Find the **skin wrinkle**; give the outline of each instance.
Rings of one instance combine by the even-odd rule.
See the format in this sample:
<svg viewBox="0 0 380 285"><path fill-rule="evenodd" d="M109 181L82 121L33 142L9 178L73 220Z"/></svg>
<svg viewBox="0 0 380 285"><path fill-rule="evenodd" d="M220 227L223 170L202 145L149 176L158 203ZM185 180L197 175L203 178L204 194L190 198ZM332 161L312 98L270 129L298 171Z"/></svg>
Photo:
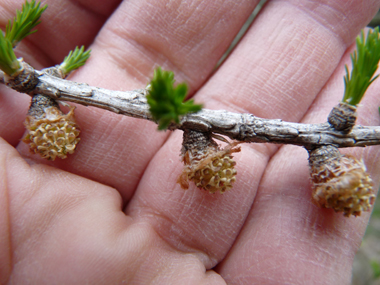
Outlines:
<svg viewBox="0 0 380 285"><path fill-rule="evenodd" d="M310 15L310 17L316 21L322 26L334 33L337 38L342 40L343 44L347 46L351 43L349 43L350 39L343 36L338 33L336 27L338 26L340 30L346 29L347 26L360 27L356 22L354 17L346 18L346 11L350 9L348 7L355 3L355 1L338 1L340 4L336 3L335 8L331 7L332 2L328 1L329 4L326 4L321 1L310 0L306 1L290 0L288 2L295 6L297 8L302 10L306 13ZM326 10L331 12L327 17L326 15ZM377 10L373 9L373 16ZM314 6L315 8L311 10L310 6ZM359 33L360 29L358 28L356 33ZM319 16L323 13L324 17ZM331 17L332 14L336 17Z"/></svg>
<svg viewBox="0 0 380 285"><path fill-rule="evenodd" d="M166 69L168 68L174 72L176 81L179 82L185 81L189 86L189 92L192 93L194 92L193 87L195 83L188 75L183 72L184 66L179 66L169 57L171 56L166 56L154 47L147 47L135 40L129 39L129 42L132 43L135 48L145 56L142 57L146 57L147 53L151 55L147 62L154 61L159 62L153 67L157 67L159 65ZM146 74L146 73L137 68L133 68L137 70L135 72L142 74ZM149 81L147 77L144 83L144 87ZM153 74L153 70L149 73Z"/></svg>
<svg viewBox="0 0 380 285"><path fill-rule="evenodd" d="M205 265L207 269L213 268L221 258L213 255L212 252L208 251L207 248L203 248L196 246L197 242L195 238L191 240L186 239L188 230L183 229L181 220L184 215L182 210L178 220L174 220L167 215L157 212L152 215L156 221L164 218L164 220L169 221L170 227L168 230L172 233L165 236L159 232L156 228L156 233L168 244L174 249L185 253L188 252L194 252L201 255L201 257L198 257ZM215 242L215 239L209 239L202 228L198 226L196 230L202 232L204 237L210 241ZM176 236L175 240L171 239L174 234ZM203 223L208 222L203 219ZM198 219L194 216L194 220ZM156 222L160 224L163 222Z"/></svg>
<svg viewBox="0 0 380 285"><path fill-rule="evenodd" d="M244 170L240 170L237 174L248 178L243 181L239 181L235 182L238 183L242 184L241 188L245 189L249 188L251 192L251 189L257 189L259 182L254 178L256 178L254 173L251 172L253 171ZM246 202L247 199L247 195L243 201ZM238 165L240 161L237 161L237 163ZM251 204L250 207L252 206ZM247 166L249 166L248 164Z"/></svg>
<svg viewBox="0 0 380 285"><path fill-rule="evenodd" d="M131 47L133 50L132 55L135 51L137 53L139 59L146 59L141 65L141 62L136 65L133 58L132 63L129 58L120 56L116 53L119 49L119 45L115 45L113 51L111 42L102 42L101 40L97 40L97 43L101 46L108 46L104 50L112 61L117 67L128 75L141 83L140 88L145 87L149 81L149 77L147 76L145 70L149 67L144 62L152 62L157 61L161 62L162 66L171 66L169 59L164 57L153 49L149 49L136 41L130 38L127 41L119 35L114 32L114 34L127 43L128 51L131 52ZM177 68L174 68L176 76L176 79L181 78L184 76ZM149 69L153 75L153 70L151 66Z"/></svg>
<svg viewBox="0 0 380 285"><path fill-rule="evenodd" d="M194 88L194 85L199 85L199 83L195 83L193 79L183 72L184 67L187 65L187 60L183 61L182 56L181 59L183 62L182 66L179 66L176 59L175 59L173 54L168 50L167 52L161 47L155 44L151 44L147 45L145 37L140 34L139 37L132 36L137 33L135 30L127 31L125 30L120 32L115 30L113 32L117 34L122 33L122 38L128 38L128 41L132 40L138 44L141 50L141 47L150 53L157 54L161 56L161 60L162 62L162 57L165 58L165 62L169 62L168 66L170 66L175 72L179 74L178 79L184 80L190 84L190 89ZM206 41L202 39L198 45ZM187 35L184 39L192 38ZM181 42L181 46L185 46L187 45ZM196 47L193 47L192 50L196 49ZM207 20L211 22L211 19ZM178 50L177 52L174 54L178 54ZM192 35L195 36L200 36L198 35ZM183 34L183 32L180 33Z"/></svg>
<svg viewBox="0 0 380 285"><path fill-rule="evenodd" d="M300 78L296 81L301 81L302 83L302 78L306 77L305 74L298 74L298 72L294 73L296 74L290 75L290 80L293 78ZM294 97L296 97L292 94L289 94L290 92L291 91L294 92L294 90L289 90L289 91L285 91L285 94L283 95L289 95L285 97L287 101L288 100L291 100L290 97L291 99L293 96L293 100L297 100ZM278 74L277 78L280 78L288 76L283 74ZM304 90L295 90L299 95L299 96L301 95L299 92ZM299 84L295 86L300 86L305 87L305 84ZM308 57L310 58L314 54L314 50ZM304 64L306 63L302 64L299 70L301 70L302 66L306 65ZM275 96L277 94L272 94L272 96ZM299 104L301 103L300 100L298 100ZM267 81L270 82L271 82L271 80ZM319 85L323 86L322 84ZM273 89L272 86L271 89ZM315 73L314 71L313 73Z"/></svg>
<svg viewBox="0 0 380 285"><path fill-rule="evenodd" d="M171 242L169 242L167 237L163 235L153 227L151 227L155 234L160 237L163 242L174 251L178 251L184 254L192 255L196 257L201 263L205 265L206 268L212 268L211 266L207 266L207 264L212 264L213 262L212 258L207 253L202 250L198 248L190 247L187 244L184 239L180 239L176 240L181 243L176 245ZM173 219L159 212L152 213L152 217L162 219L168 221L172 226L170 230L178 234L178 229L182 233L186 232L179 227L175 228L173 227L176 224ZM148 217L147 214L144 214L144 217L140 217L144 220ZM147 206L147 210L151 211L151 207Z"/></svg>
<svg viewBox="0 0 380 285"><path fill-rule="evenodd" d="M225 22L229 22L227 21L232 17L228 17L224 15L220 16L218 12L221 8L217 6L216 8L217 10L209 20L207 21L202 30L202 33L207 35L208 34L212 34L211 32L212 28L217 29L218 25L225 26ZM192 45L192 49L193 53L201 53L203 48L204 43L207 42L207 38L205 37L200 41L199 40L198 44L194 44ZM202 82L212 75L212 73L208 75L210 76L204 76L201 78ZM216 23L212 23L213 18L217 19ZM237 6L235 2L232 2L232 6ZM195 38L195 36L198 36L195 32L194 35L191 39ZM211 53L210 56L212 56L217 53ZM257 1L256 0L254 6L258 5L257 4ZM225 50L229 49L226 45ZM231 37L230 41L232 42L233 39ZM229 10L234 10L234 7ZM248 19L248 14L245 20ZM185 45L181 48L183 48L187 45ZM220 59L216 58L214 58L218 60ZM189 41L189 43L191 42L193 41ZM209 27L210 25L210 28L206 28Z"/></svg>
<svg viewBox="0 0 380 285"><path fill-rule="evenodd" d="M276 56L276 64L275 69L271 72L270 76L266 82L270 83L276 78L281 78L286 76L281 76L287 68L290 63L294 62L296 58L300 55L301 51L303 52L305 49L306 43L309 43L308 39L311 38L309 33L307 33L298 35L290 41L286 42L281 52L276 50L273 55ZM286 82L285 77L282 83L283 84ZM279 65L277 62L278 58L280 60ZM295 75L294 73L293 77L300 77ZM297 38L300 37L300 39ZM289 78L292 79L292 77Z"/></svg>
<svg viewBox="0 0 380 285"><path fill-rule="evenodd" d="M231 17L229 13L227 15L224 13L219 13L219 11L222 11L222 8L217 5L216 6L216 10L208 20L203 26L202 33L206 35L209 34L213 34L210 32L214 29L218 29L219 25L224 27L228 21ZM207 42L207 37L203 37L201 41L197 44L193 45L193 50L197 51L201 49L201 45L205 42ZM234 2L229 1L232 7L228 9L224 8L223 9L223 10L234 11L234 7L238 7L238 5ZM254 6L258 5L256 0L253 6ZM216 21L214 24L212 21L215 17ZM245 22L245 18L244 20L241 25ZM226 5L226 2L224 2L224 5ZM229 46L224 47L227 49L228 47ZM250 15L247 15L247 19L248 17ZM229 40L232 41L232 38ZM193 35L196 36L196 34Z"/></svg>
<svg viewBox="0 0 380 285"><path fill-rule="evenodd" d="M107 31L111 32L121 40L131 46L143 58L147 58L146 62L152 62L157 61L158 58L160 62L165 63L165 66L170 66L171 69L174 70L177 80L179 78L188 82L191 82L187 76L187 75L182 72L182 68L177 66L171 59L171 54L169 57L163 53L154 45L147 46L146 44L141 42L126 31L120 30L121 27L115 27L108 28ZM112 42L103 43L108 47L105 50L116 65L120 67L124 66L129 61L125 60L119 60L123 58L116 52L110 52L109 47L112 43ZM139 68L134 67L129 64L128 65L136 72L132 73L129 69L124 69L135 78L138 73L144 76L137 76L142 83L142 79L146 80L145 84L149 81L145 74L147 73ZM115 46L116 51L120 49L120 45Z"/></svg>
<svg viewBox="0 0 380 285"><path fill-rule="evenodd" d="M301 256L299 256L296 252L290 254L290 256L294 256L292 257L297 259L302 260L307 263L318 265L317 267L322 267L312 260L306 259L305 259ZM284 276L281 277L282 282L290 282L290 284L296 284L294 281L293 275L290 272L290 275ZM307 272L298 272L298 277L300 277L300 274L304 277L303 280L312 280L315 278L312 278L313 273L311 272L305 273ZM271 268L273 272L275 272L279 270L277 269L281 269L281 265L272 263L269 263L273 265ZM264 277L264 280L267 280L266 275L262 274L259 273L262 271L254 271L256 272L255 277ZM263 262L264 260L260 258L261 259L255 260L258 262ZM297 268L294 268L289 271L291 272L296 272L295 269ZM251 267L253 269L256 267L254 263ZM328 267L322 266L323 268L331 268L329 267ZM244 274L240 275L244 278ZM247 270L248 272L251 270ZM282 284L284 283L280 283L278 284ZM309 277L309 278L306 277L310 276Z"/></svg>
<svg viewBox="0 0 380 285"><path fill-rule="evenodd" d="M45 208L55 209L53 214L45 216L43 221L39 223L39 226L34 228L29 231L29 234L24 234L24 236L28 238L22 240L18 239L18 244L22 243L24 244L28 242L35 235L42 236L48 234L50 225L53 224L54 219L59 219L59 216L56 215L58 212L61 213L63 209L61 205L60 207L62 201L55 201L55 204L45 205ZM23 202L22 204L22 208L28 208L28 205L33 204L33 201L39 201L41 197L38 190L43 187L44 183L46 186L46 182L41 179L37 179L40 177L38 173L44 170L44 166L36 165L30 167L31 175L29 176L34 177L32 186L28 187L27 197L25 192L22 198ZM71 201L72 205L66 210L68 211L77 203L81 201L79 200L75 201L70 199L66 199L66 201ZM56 191L50 194L50 196L55 196L60 193ZM67 185L69 180L67 177L63 181ZM55 176L54 179L61 177L63 178L62 173L61 175ZM83 196L83 199L87 196ZM17 248L14 249L17 251ZM67 205L64 206L67 207Z"/></svg>
<svg viewBox="0 0 380 285"><path fill-rule="evenodd" d="M162 220L167 221L170 226L167 230L171 233L163 235L160 229L153 228L157 235L168 245L175 250L179 251L183 253L192 253L196 254L197 258L209 269L215 266L217 259L214 258L210 252L204 251L207 249L194 246L196 243L195 239L190 241L186 239L187 235L186 232L181 225L185 223L180 222L184 216L184 212L186 208L186 204L180 209L182 209L178 216L178 220L176 217L169 217L168 215L161 213L159 210L155 211L151 211L154 209L150 202L146 202L145 211L141 217L144 221L146 218L149 222L152 218L156 221L156 224L162 224ZM171 239L173 235L177 237L175 239ZM138 205L141 207L141 204Z"/></svg>
<svg viewBox="0 0 380 285"><path fill-rule="evenodd" d="M75 10L82 14L75 18L68 17L66 11L69 10L72 3L65 1L61 1L57 6L56 2L48 2L49 6L47 10L54 11L54 14L49 13L52 15L48 21L45 15L42 15L41 20L41 24L37 26L38 32L29 38L40 45L40 51L47 55L52 59L53 65L61 62L69 50L75 46L66 44L67 43L71 43L77 37L79 41L74 42L77 45L85 44L87 46L91 43L96 35L97 31L105 21L104 16L102 20L91 12L80 9ZM49 42L51 44L46 44L46 39L49 38L55 39L58 34L48 27L51 27L58 25L66 28L59 33L59 38L66 38L63 42L67 46L66 50L59 48L55 48L53 54L51 45L58 41L53 40ZM83 36L79 38L75 33L72 33L72 28L76 23L88 32Z"/></svg>
<svg viewBox="0 0 380 285"><path fill-rule="evenodd" d="M299 84L297 83L297 79L302 82L304 77L305 78L309 78L308 73L310 73L310 71L305 72L307 73L302 73L301 71L306 64L304 60L300 66L299 71L290 76L290 80L295 79L295 85L299 87L302 87L303 83ZM302 49L306 51L311 59L317 58L317 61L321 61L322 56L319 54L321 51L315 48L315 46L307 48L308 47L303 48L303 44L300 44L300 48L298 50ZM319 66L320 65L316 64L312 67L317 71L319 70L321 71ZM307 41L310 37L311 38L310 34L307 34L305 39L303 39L303 42ZM298 101L294 98L292 103L291 101L290 104L295 103ZM288 100L292 100L292 96L288 96L287 98ZM315 56L316 53L318 56Z"/></svg>
<svg viewBox="0 0 380 285"><path fill-rule="evenodd" d="M106 11L102 9L101 9L98 11L96 11L94 5L90 5L82 3L82 1L74 0L69 0L70 3L76 7L81 10L85 10L86 11L92 13L95 18L102 18L106 19L114 10L118 5L119 5L120 1L114 1L116 4L113 5L114 7L110 9L108 10L110 11Z"/></svg>
<svg viewBox="0 0 380 285"><path fill-rule="evenodd" d="M117 149L118 147L118 142L120 141L119 137L123 137L123 133L125 132L121 126L123 125L124 118L121 118L121 120L116 120L115 127L110 129L107 128L108 131L109 129L109 133L103 133L103 136L115 142L108 150L107 156L108 155L113 156L115 157L119 155L124 157L123 153L124 154L126 154L125 159L128 160L129 158L128 153L126 149L122 149L120 153ZM95 173L98 169L103 168L108 168L102 166L102 162L93 170ZM129 140L132 138L128 138L128 140L124 142L127 146L129 144ZM121 133L117 130L116 129L119 125L122 131ZM112 165L111 163L112 161L113 160L109 161L108 166ZM113 119L115 118L112 118L110 123L112 124L114 120ZM132 155L135 153L131 154Z"/></svg>
<svg viewBox="0 0 380 285"><path fill-rule="evenodd" d="M196 36L197 37L198 36L195 29L191 26L190 20L194 14L196 15L198 8L202 3L200 2L195 2L197 3L192 2L196 8L190 10L188 9L180 9L183 11L181 11L177 14L175 19L173 21L177 23L176 25L172 25L176 28L175 29L173 33L176 34L181 35L185 27L185 30L188 25L191 36L190 37L182 36L180 37L181 41L184 41L180 51L185 52L190 52L189 48L190 44L194 44ZM212 19L213 18L209 18L209 19L204 27L204 29L208 26ZM183 10L190 12L189 14L185 14L184 15ZM170 41L167 41L168 46L170 46ZM170 7L168 7L168 10L170 10Z"/></svg>

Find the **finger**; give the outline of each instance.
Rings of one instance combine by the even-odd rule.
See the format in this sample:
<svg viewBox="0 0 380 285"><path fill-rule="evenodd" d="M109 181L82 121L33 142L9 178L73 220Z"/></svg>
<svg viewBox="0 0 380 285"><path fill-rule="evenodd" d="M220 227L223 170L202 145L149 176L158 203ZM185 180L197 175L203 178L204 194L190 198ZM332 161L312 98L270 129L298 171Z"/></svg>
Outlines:
<svg viewBox="0 0 380 285"><path fill-rule="evenodd" d="M37 27L38 32L28 36L18 44L15 50L16 56L23 57L26 62L39 69L57 64L63 61L68 52L77 46L84 45L88 46L93 40L98 31L104 22L116 6L120 2L116 0L108 1L70 1L60 0L58 1L42 1L41 6L47 4L48 8L43 13L41 17L41 22ZM13 145L17 144L22 136L24 129L23 124L30 101L29 96L19 94L1 86L0 107L0 136ZM13 20L16 15L16 10L20 10L25 1L21 0L15 1L2 1L0 4L0 26L4 30L9 20Z"/></svg>
<svg viewBox="0 0 380 285"><path fill-rule="evenodd" d="M229 109L259 113L260 108L262 117L273 117L270 112L276 111L276 118L300 120L326 82L337 65L349 42L353 40L359 27L348 24L347 29L325 27L324 23L334 14L330 11L336 9L335 1L327 4L325 9L316 10L314 16L311 9L295 9L295 4L283 1L273 1L268 4L244 39L224 65L194 99L206 102L206 107L218 109ZM231 191L222 196L209 194L198 190L193 185L184 193L175 182L181 171L181 165L178 160L180 133L168 140L151 162L143 176L132 202L128 205L127 214L149 221L160 235L175 247L187 252L196 252L207 268L211 268L223 259L231 247L251 207L256 194L259 182L269 159L274 152L273 148L266 149L261 145L250 147L243 147L242 154L236 154L237 164L237 181ZM301 41L293 31L301 32L305 28L309 31L315 31L318 41L305 37L305 43L297 47L294 53L284 53L284 43L291 42L294 36ZM356 4L366 10L366 15L357 14L357 9L346 10L346 18L355 18L362 27L371 17L370 5L363 6L362 2ZM262 70L276 70L275 66L280 67L283 73L270 79L274 82L264 81L264 85L259 85ZM276 31L272 25L273 15L283 20L283 25L276 25ZM309 69L307 77L298 72L296 77L290 74L298 69L305 72ZM249 62L260 62L262 67L253 68ZM325 37L332 42L325 51ZM275 92L276 98L270 94L263 96L270 90ZM281 182L282 175L279 179L271 177L274 181ZM255 38L258 42L257 48L252 42ZM276 33L267 39L271 31ZM280 93L285 93L285 99L281 97ZM317 15L322 21L315 21ZM256 82L257 86L252 85L251 81ZM285 90L286 85L292 92ZM294 84L290 88L288 81ZM268 107L269 111L261 109ZM239 67L244 68L241 73Z"/></svg>
<svg viewBox="0 0 380 285"><path fill-rule="evenodd" d="M299 147L291 146L283 146L270 161L262 180L255 202L241 233L226 258L217 270L231 284L271 283L276 284L290 283L295 284L346 284L350 283L353 259L363 237L370 213L364 213L359 217L346 218L330 209L319 209L311 201L311 188L309 180L309 172L307 164L307 152ZM344 89L342 78L344 74L344 64L350 65L349 51L343 59L333 76L319 95L302 122L307 123L316 123L326 119L329 112L336 103L342 96ZM358 123L368 125L379 125L380 121L377 111L380 101L377 95L380 89L380 85L377 81L368 90L358 110ZM374 182L373 189L378 189L380 165L378 161L379 147L371 147L342 150L342 152L351 154L364 161ZM275 275L277 280L272 280Z"/></svg>
<svg viewBox="0 0 380 285"><path fill-rule="evenodd" d="M365 2L359 1L295 1L270 1L261 12L253 25L222 67L218 71L201 91L197 99L206 103L206 107L216 109L225 108L242 112L247 112L261 117L297 121L301 119L317 95L326 83L337 66L348 46L352 43L362 27L369 21L379 5L378 1Z"/></svg>
<svg viewBox="0 0 380 285"><path fill-rule="evenodd" d="M216 1L212 2L192 1L172 1L168 3L160 1L125 1L118 8L101 31L92 46L92 57L82 70L70 79L110 89L123 90L145 87L156 66L160 65L167 69L174 70L179 76L175 77L179 81L186 80L192 90L197 89L212 71L216 63L230 43L244 21L249 16L257 1L242 1L237 4L233 1ZM115 187L121 192L124 200L128 200L132 195L149 161L162 145L169 133L158 133L156 125L146 121L123 117L100 110L77 108L77 117L82 129L82 138L77 154L65 161L55 162L53 165ZM25 156L29 154L23 150L21 145L19 149Z"/></svg>
<svg viewBox="0 0 380 285"><path fill-rule="evenodd" d="M121 211L121 199L119 193L114 189L66 172L42 165L28 165L13 148L0 138L0 144L1 182L0 194L1 202L0 234L1 282L6 283L22 284L26 282L37 284L50 283L69 284L97 283L114 284L124 283L133 284L146 284L150 283L173 284L180 282L196 284L223 284L223 280L214 272L205 272L204 266L192 255L175 251L160 238L148 224L135 222Z"/></svg>
<svg viewBox="0 0 380 285"><path fill-rule="evenodd" d="M20 139L25 131L24 122L25 118L29 105L30 98L28 95L24 95L18 94L9 90L4 85L0 87L0 136L13 146L15 146L19 143Z"/></svg>

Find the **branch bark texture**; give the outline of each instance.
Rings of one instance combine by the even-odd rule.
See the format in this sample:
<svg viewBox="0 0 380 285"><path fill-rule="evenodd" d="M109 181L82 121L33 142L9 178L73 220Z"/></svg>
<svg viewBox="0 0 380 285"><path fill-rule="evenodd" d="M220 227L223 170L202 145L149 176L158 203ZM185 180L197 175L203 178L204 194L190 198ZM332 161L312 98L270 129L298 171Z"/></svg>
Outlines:
<svg viewBox="0 0 380 285"><path fill-rule="evenodd" d="M374 145L380 144L380 127L371 127L356 125L349 133L335 130L329 123L315 124L306 124L287 122L275 119L264 119L248 114L235 113L222 110L213 110L203 109L202 111L184 116L179 123L170 125L169 129L191 129L203 132L210 132L227 136L231 139L245 142L291 144L303 146L309 150L324 145L333 145L337 147L348 147ZM26 71L34 73L23 78L38 78L34 88L31 92L30 87L24 92L32 96L36 94L43 94L60 101L66 101L105 109L123 115L153 121L146 98L147 90L141 89L130 91L116 91L90 86L84 83L78 83L55 77L40 71L35 70L27 66ZM3 73L1 81L10 87L20 92L11 82L20 80L10 81Z"/></svg>

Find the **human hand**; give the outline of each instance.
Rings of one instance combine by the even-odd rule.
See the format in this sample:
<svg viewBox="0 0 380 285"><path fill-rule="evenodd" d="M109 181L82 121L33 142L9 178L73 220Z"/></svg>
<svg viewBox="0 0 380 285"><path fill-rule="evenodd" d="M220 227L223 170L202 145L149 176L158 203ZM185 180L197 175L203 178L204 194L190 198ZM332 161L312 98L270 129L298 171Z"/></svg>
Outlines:
<svg viewBox="0 0 380 285"><path fill-rule="evenodd" d="M185 192L176 182L182 167L179 157L182 132L157 132L154 123L117 115L103 110L78 106L75 114L82 131L80 144L75 154L62 161L46 162L29 152L26 145L19 142L24 133L23 122L31 98L1 86L0 138L0 283L65 284L101 283L162 284L349 284L354 254L359 246L370 214L347 219L331 210L320 209L312 204L306 151L300 147L265 144L243 144L241 153L236 154L237 180L232 190L222 195L212 195L191 185ZM75 45L91 45L92 55L84 67L72 76L71 80L116 90L128 90L145 87L157 64L175 72L177 80L188 82L196 101L204 103L205 108L251 113L260 117L307 123L323 123L333 106L337 104L343 94L344 64L349 63L350 44L380 6L380 1L269 1L244 38L225 63L212 75L213 68L255 6L255 1L143 1L117 1L46 1L49 7L42 16L39 32L26 38L18 48L18 55L37 69L58 64ZM379 82L375 81L366 94L359 109L359 124L378 125ZM364 160L377 190L379 184L377 154L378 147L344 150ZM3 26L24 1L20 0L1 3Z"/></svg>

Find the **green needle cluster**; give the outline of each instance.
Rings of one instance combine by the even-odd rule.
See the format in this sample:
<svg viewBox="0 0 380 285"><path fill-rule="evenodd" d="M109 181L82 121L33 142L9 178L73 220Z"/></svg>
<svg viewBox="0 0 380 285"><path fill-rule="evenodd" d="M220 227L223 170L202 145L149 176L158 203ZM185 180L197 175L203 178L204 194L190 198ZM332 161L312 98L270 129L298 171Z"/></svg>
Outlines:
<svg viewBox="0 0 380 285"><path fill-rule="evenodd" d="M163 130L167 128L171 122L179 123L179 117L192 112L196 112L201 111L202 105L196 105L193 100L184 101L187 94L187 85L183 83L174 86L174 72L164 71L159 67L154 72L154 76L150 83L150 88L147 97L147 101L150 107L150 111L153 117L159 123L158 129Z"/></svg>
<svg viewBox="0 0 380 285"><path fill-rule="evenodd" d="M11 42L5 38L2 31L0 31L0 69L5 73L10 76L14 75L21 67L21 66L15 55Z"/></svg>
<svg viewBox="0 0 380 285"><path fill-rule="evenodd" d="M59 67L62 72L63 72L65 76L71 72L72 71L84 65L87 60L90 56L90 54L91 50L84 51L84 45L80 48L76 47L74 51L70 51L68 55L69 56L66 56L64 60Z"/></svg>
<svg viewBox="0 0 380 285"><path fill-rule="evenodd" d="M17 59L13 49L17 44L20 41L27 36L37 31L30 31L41 22L38 21L42 13L47 7L47 5L40 7L40 3L36 4L34 0L29 3L27 0L22 7L22 11L17 10L17 14L12 23L11 21L7 24L6 29L5 36L1 30L0 33L0 69L8 75L12 76L19 71L21 67L20 63Z"/></svg>
<svg viewBox="0 0 380 285"><path fill-rule="evenodd" d="M29 3L27 0L22 7L22 11L16 10L16 16L13 20L13 24L10 19L6 28L6 38L11 42L13 47L24 38L29 35L35 33L37 30L32 31L32 29L40 23L39 19L41 15L47 7L47 4L40 8L40 1L37 5L34 0Z"/></svg>
<svg viewBox="0 0 380 285"><path fill-rule="evenodd" d="M380 58L380 50L379 29L378 27L373 30L369 30L366 38L362 30L360 37L359 35L356 40L357 50L351 55L352 67L351 76L346 65L346 76L344 77L345 89L344 97L342 101L355 106L359 103L368 87L378 76L373 77L373 76L377 69Z"/></svg>

